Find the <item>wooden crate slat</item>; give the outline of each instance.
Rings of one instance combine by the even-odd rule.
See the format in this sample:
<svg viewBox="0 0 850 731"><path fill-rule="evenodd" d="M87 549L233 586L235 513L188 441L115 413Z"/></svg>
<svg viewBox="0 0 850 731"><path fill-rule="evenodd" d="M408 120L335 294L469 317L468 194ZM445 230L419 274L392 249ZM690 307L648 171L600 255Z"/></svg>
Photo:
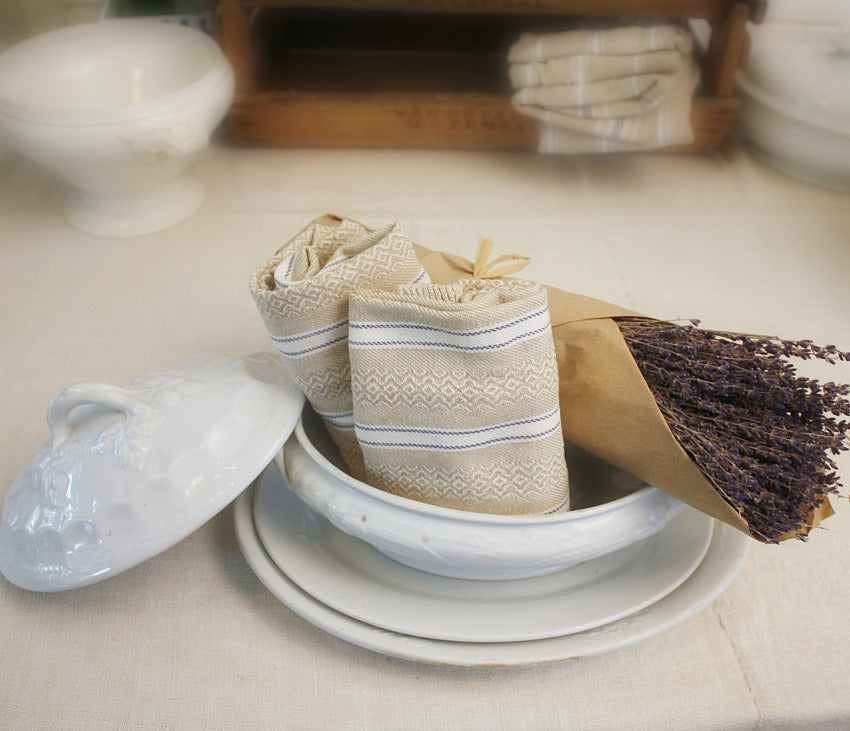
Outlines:
<svg viewBox="0 0 850 731"><path fill-rule="evenodd" d="M231 117L231 133L236 141L288 146L388 147L526 149L536 149L539 136L538 122L516 112L508 100L502 97L485 95L411 94L361 96L348 94L321 95L287 92L272 92L236 100ZM689 145L678 147L677 151L699 151L719 149L739 108L739 100L731 98L695 98L691 117L696 141Z"/></svg>
<svg viewBox="0 0 850 731"><path fill-rule="evenodd" d="M736 0L235 0L244 7L303 7L307 5L316 9L390 10L421 13L531 13L606 17L619 16L666 18L680 17L693 19L722 20ZM759 6L765 5L764 0L746 0L755 19Z"/></svg>
<svg viewBox="0 0 850 731"><path fill-rule="evenodd" d="M451 84L428 90L384 88L365 79L359 92L353 91L318 67L312 78L330 78L327 88L312 88L310 78L302 73L313 52L317 60L323 50L295 49L289 57L287 72L269 80L251 23L264 12L326 12L331 23L334 9L382 13L405 12L405 22L418 13L451 18L465 12L471 21L495 14L521 24L524 17L607 18L618 16L663 17L673 19L706 18L712 23L712 38L702 63L702 87L694 101L691 120L696 140L691 145L666 149L673 152L732 150L731 134L740 104L734 96L734 76L747 48L746 22L762 19L765 0L299 0L218 0L219 39L237 74L237 96L226 123L234 141L253 144L322 146L532 149L537 147L539 123L516 112L510 103L510 89L478 88L451 92ZM343 75L349 62L354 74L368 68L368 57L340 57ZM393 67L392 52L382 58L376 50L376 68ZM446 60L436 55L446 49L425 49L432 52L430 65L436 68ZM420 50L411 56L428 69L429 55ZM448 79L456 86L459 79Z"/></svg>

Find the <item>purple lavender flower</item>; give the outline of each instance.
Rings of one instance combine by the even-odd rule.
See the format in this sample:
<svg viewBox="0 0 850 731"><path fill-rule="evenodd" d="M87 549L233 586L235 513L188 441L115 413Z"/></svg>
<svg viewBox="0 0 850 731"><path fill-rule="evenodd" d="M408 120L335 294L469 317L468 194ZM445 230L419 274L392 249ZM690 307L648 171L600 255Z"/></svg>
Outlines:
<svg viewBox="0 0 850 731"><path fill-rule="evenodd" d="M685 325L643 318L623 318L616 320L626 342L674 436L715 487L746 521L753 537L772 544L791 534L805 540L811 512L841 487L834 457L847 448L850 410L850 385L825 383L798 375L790 359L819 359L831 363L850 360L850 354L831 346L818 346L808 340L790 341L767 337L699 329L697 320Z"/></svg>

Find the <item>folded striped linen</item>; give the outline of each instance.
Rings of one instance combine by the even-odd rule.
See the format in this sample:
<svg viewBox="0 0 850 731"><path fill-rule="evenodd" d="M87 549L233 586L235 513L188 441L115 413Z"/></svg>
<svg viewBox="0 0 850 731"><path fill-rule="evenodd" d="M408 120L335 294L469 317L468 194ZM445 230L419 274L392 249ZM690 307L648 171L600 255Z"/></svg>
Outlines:
<svg viewBox="0 0 850 731"><path fill-rule="evenodd" d="M557 110L565 114L585 119L640 114L654 110L680 80L672 74L640 74L621 78L583 83L555 84L518 88L512 100L516 106Z"/></svg>
<svg viewBox="0 0 850 731"><path fill-rule="evenodd" d="M676 87L653 108L635 113L634 104L642 106L643 102L628 100L606 104L587 110L580 115L553 108L525 108L525 113L542 121L537 150L542 153L556 154L606 153L649 150L690 144L695 139L691 122L692 97L699 80L698 70L694 65L687 73L682 75Z"/></svg>
<svg viewBox="0 0 850 731"><path fill-rule="evenodd" d="M348 349L349 294L359 289L377 290L430 281L402 227L394 223L373 231L353 221L330 218L326 222L316 221L301 232L255 272L250 281L250 289L263 321L291 376L324 422L353 476L363 479L362 457L354 432Z"/></svg>
<svg viewBox="0 0 850 731"><path fill-rule="evenodd" d="M593 28L583 28L545 34L523 33L509 49L508 63L540 62L549 59L584 54L624 56L668 50L676 51L682 54L690 54L693 48L693 35L682 26L675 24L656 24Z"/></svg>
<svg viewBox="0 0 850 731"><path fill-rule="evenodd" d="M558 375L546 292L540 284L522 280L464 280L452 285L406 286L387 292L359 292L351 295L349 343L355 430L363 455L368 482L394 494L446 507L493 514L538 514L568 508L569 489L558 396Z"/></svg>
<svg viewBox="0 0 850 731"><path fill-rule="evenodd" d="M514 88L512 103L519 112L542 122L538 151L548 153L610 152L646 149L688 144L694 140L690 118L692 97L699 80L699 70L693 58L693 37L686 29L673 24L574 30L542 35L523 34L511 48L508 55L510 80Z"/></svg>
<svg viewBox="0 0 850 731"><path fill-rule="evenodd" d="M623 55L607 55L584 53L551 58L541 61L517 62L509 64L509 73L512 86L517 88L545 86L563 84L566 79L574 86L612 79L618 79L649 74L672 73L680 68L682 61L682 54L677 50L668 51L653 51Z"/></svg>

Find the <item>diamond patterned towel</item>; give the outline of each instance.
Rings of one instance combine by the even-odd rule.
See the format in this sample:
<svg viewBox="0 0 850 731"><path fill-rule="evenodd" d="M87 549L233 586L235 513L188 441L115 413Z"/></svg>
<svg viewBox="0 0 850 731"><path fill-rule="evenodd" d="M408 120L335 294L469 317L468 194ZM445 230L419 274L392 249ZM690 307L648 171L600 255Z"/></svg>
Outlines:
<svg viewBox="0 0 850 731"><path fill-rule="evenodd" d="M359 292L351 296L349 343L355 428L363 454L368 482L389 492L445 507L496 514L530 514L550 512L567 506L569 492L559 409L558 376L546 293L541 285L523 280L465 280L453 285L406 286L390 292Z"/></svg>
<svg viewBox="0 0 850 731"><path fill-rule="evenodd" d="M391 289L403 284L426 283L430 281L410 242L398 224L390 224L374 232L353 221L331 218L314 222L281 248L266 264L259 268L250 281L250 289L265 325L295 382L324 421L353 475L363 479L362 457L354 435L348 350L348 331L349 293L361 289Z"/></svg>

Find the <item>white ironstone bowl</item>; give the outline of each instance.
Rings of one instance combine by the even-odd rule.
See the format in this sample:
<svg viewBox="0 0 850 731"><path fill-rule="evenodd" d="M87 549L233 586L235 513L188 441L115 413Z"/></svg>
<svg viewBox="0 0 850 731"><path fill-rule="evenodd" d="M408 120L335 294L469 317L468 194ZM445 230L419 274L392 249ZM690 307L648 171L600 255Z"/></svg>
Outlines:
<svg viewBox="0 0 850 731"><path fill-rule="evenodd" d="M0 54L0 135L9 146L52 171L72 187L64 210L71 224L88 233L107 236L137 236L166 228L192 214L203 201L203 187L182 174L198 152L207 147L211 133L222 120L233 98L234 72L217 43L206 33L177 24L142 18L124 18L71 26L30 38Z"/></svg>
<svg viewBox="0 0 850 731"><path fill-rule="evenodd" d="M794 176L829 187L850 190L850 29L832 32L802 27L760 27L752 31L753 41L748 63L736 76L742 103L740 115L741 132L757 155L776 167Z"/></svg>
<svg viewBox="0 0 850 731"><path fill-rule="evenodd" d="M366 541L385 555L405 565L439 575L467 579L514 579L553 572L612 552L659 532L684 505L673 497L584 452L570 448L568 452L573 510L554 514L526 516L500 516L449 509L393 495L354 479L344 471L338 452L316 414L307 407L285 447L278 464L294 492L341 531Z"/></svg>

